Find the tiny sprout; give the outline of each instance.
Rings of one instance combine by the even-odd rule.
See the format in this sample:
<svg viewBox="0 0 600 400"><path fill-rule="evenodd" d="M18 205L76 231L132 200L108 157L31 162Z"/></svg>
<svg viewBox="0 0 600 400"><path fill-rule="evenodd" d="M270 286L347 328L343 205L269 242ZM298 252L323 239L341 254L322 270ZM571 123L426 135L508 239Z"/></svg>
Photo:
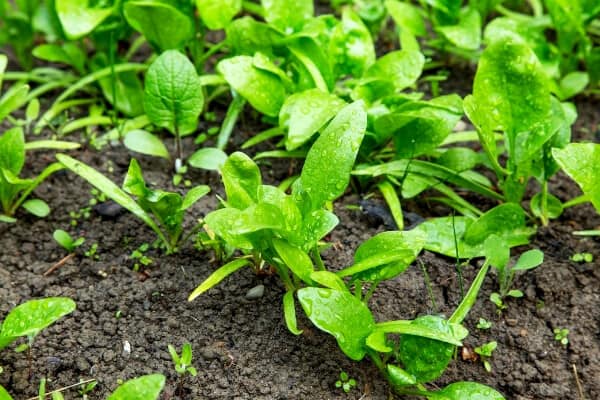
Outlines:
<svg viewBox="0 0 600 400"><path fill-rule="evenodd" d="M492 368L489 360L492 356L493 352L497 346L497 341L492 341L474 349L475 353L479 354L483 363L484 367L487 372L491 372Z"/></svg>
<svg viewBox="0 0 600 400"><path fill-rule="evenodd" d="M498 313L507 308L506 304L503 301L501 297L498 293L494 292L490 294L490 301L496 305Z"/></svg>
<svg viewBox="0 0 600 400"><path fill-rule="evenodd" d="M565 328L555 328L553 332L554 332L554 338L555 340L560 342L563 346L567 346L569 342L568 336L569 332L569 330Z"/></svg>
<svg viewBox="0 0 600 400"><path fill-rule="evenodd" d="M93 260L99 260L100 257L99 256L97 253L98 245L97 243L93 243L89 249L90 250L85 251L84 254L87 258L89 258Z"/></svg>
<svg viewBox="0 0 600 400"><path fill-rule="evenodd" d="M349 375L344 371L342 371L339 376L340 380L337 380L335 384L336 388L340 388L346 393L347 393L358 384L355 379L351 378L349 378Z"/></svg>
<svg viewBox="0 0 600 400"><path fill-rule="evenodd" d="M173 361L175 369L180 376L182 376L188 373L192 376L197 376L197 370L191 365L192 359L192 348L190 342L183 345L180 356L172 345L168 344L168 349Z"/></svg>
<svg viewBox="0 0 600 400"><path fill-rule="evenodd" d="M483 330L490 329L492 325L492 323L483 318L479 318L479 321L477 325L475 326L479 329Z"/></svg>
<svg viewBox="0 0 600 400"><path fill-rule="evenodd" d="M594 258L592 254L587 252L582 252L584 253L577 253L573 254L570 258L570 260L574 262L585 263L590 263L592 262Z"/></svg>
<svg viewBox="0 0 600 400"><path fill-rule="evenodd" d="M80 246L85 242L85 238L81 237L75 240L68 232L60 229L54 230L53 236L54 240L61 246L70 253L73 253L76 248Z"/></svg>

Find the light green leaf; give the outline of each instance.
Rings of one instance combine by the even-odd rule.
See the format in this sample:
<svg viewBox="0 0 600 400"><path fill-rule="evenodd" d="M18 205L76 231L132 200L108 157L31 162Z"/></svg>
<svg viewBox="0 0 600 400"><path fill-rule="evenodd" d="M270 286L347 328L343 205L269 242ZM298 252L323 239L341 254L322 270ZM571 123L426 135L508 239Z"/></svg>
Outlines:
<svg viewBox="0 0 600 400"><path fill-rule="evenodd" d="M260 0L264 10L264 16L266 21L276 27L283 32L290 33L296 31L303 25L305 21L313 17L314 11L313 0Z"/></svg>
<svg viewBox="0 0 600 400"><path fill-rule="evenodd" d="M519 205L514 203L507 203L495 207L487 212L469 226L466 230L463 238L465 242L471 245L476 245L484 242L491 234L499 234L503 232L513 232L525 227L525 213Z"/></svg>
<svg viewBox="0 0 600 400"><path fill-rule="evenodd" d="M64 32L68 39L75 40L87 35L93 31L98 26L113 12L113 8L97 8L89 6L89 1L85 1L77 0L55 0L55 4L56 12L62 26Z"/></svg>
<svg viewBox="0 0 600 400"><path fill-rule="evenodd" d="M13 175L18 176L22 170L25 160L25 146L23 130L19 127L15 127L5 131L3 135L0 138L0 169L4 169L10 171Z"/></svg>
<svg viewBox="0 0 600 400"><path fill-rule="evenodd" d="M299 289L298 298L308 318L320 329L333 335L337 340L338 344L344 353L350 358L357 361L362 359L366 353L366 339L371 333L375 325L373 317L365 304L346 291L310 287Z"/></svg>
<svg viewBox="0 0 600 400"><path fill-rule="evenodd" d="M284 316L288 329L292 334L296 335L300 335L303 331L298 329L297 326L296 314L294 298L294 291L287 291L283 298L283 304Z"/></svg>
<svg viewBox="0 0 600 400"><path fill-rule="evenodd" d="M181 49L194 35L194 28L192 19L183 12L165 2L154 0L134 0L125 2L123 7L124 15L128 23L137 31L144 35L150 44L162 51L173 49Z"/></svg>
<svg viewBox="0 0 600 400"><path fill-rule="evenodd" d="M430 392L427 396L429 400L505 400L505 398L498 392L488 386L474 382L456 382L447 386L443 389L435 392Z"/></svg>
<svg viewBox="0 0 600 400"><path fill-rule="evenodd" d="M312 262L309 256L305 252L283 240L275 238L272 242L277 253L287 267L297 276L309 285L313 284L310 275L314 270Z"/></svg>
<svg viewBox="0 0 600 400"><path fill-rule="evenodd" d="M345 102L335 95L324 92L318 89L310 89L287 97L279 113L279 125L282 127L287 127L288 131L286 138L286 149L290 151L295 149L308 141L314 133L322 129L325 124L334 117L345 104Z"/></svg>
<svg viewBox="0 0 600 400"><path fill-rule="evenodd" d="M74 311L76 307L75 302L69 298L59 297L52 297L36 300L30 300L18 306L11 310L4 320L0 332L0 338L14 337L13 338L25 336L34 337L41 331L64 316Z"/></svg>
<svg viewBox="0 0 600 400"><path fill-rule="evenodd" d="M194 204L201 198L210 192L210 187L206 185L200 185L195 187L188 191L183 199L180 210L185 210Z"/></svg>
<svg viewBox="0 0 600 400"><path fill-rule="evenodd" d="M63 230L59 229L58 229L53 232L53 239L69 252L73 250L73 245L74 241L70 234Z"/></svg>
<svg viewBox="0 0 600 400"><path fill-rule="evenodd" d="M244 209L258 201L258 191L262 181L259 168L253 160L243 153L239 152L235 152L229 156L227 160L221 169L222 179L227 197L228 204L232 207L240 209Z"/></svg>
<svg viewBox="0 0 600 400"><path fill-rule="evenodd" d="M417 381L415 377L407 372L403 369L392 364L387 364L387 370L389 379L392 385L400 387L403 386L411 386L417 384Z"/></svg>
<svg viewBox="0 0 600 400"><path fill-rule="evenodd" d="M50 213L50 209L46 202L42 200L38 199L30 199L22 203L22 207L30 213L36 216L41 218L46 217Z"/></svg>
<svg viewBox="0 0 600 400"><path fill-rule="evenodd" d="M196 5L203 22L210 29L222 29L226 27L233 18L242 8L242 0L196 0Z"/></svg>
<svg viewBox="0 0 600 400"><path fill-rule="evenodd" d="M437 31L441 33L451 44L461 49L470 50L478 50L481 44L481 17L478 11L473 7L466 7L461 10L459 23L455 25L438 26Z"/></svg>
<svg viewBox="0 0 600 400"><path fill-rule="evenodd" d="M600 145L592 143L572 143L561 149L552 149L552 153L554 158L563 170L578 184L594 206L596 210L600 213Z"/></svg>
<svg viewBox="0 0 600 400"><path fill-rule="evenodd" d="M163 142L156 136L147 131L140 129L135 129L126 133L123 142L126 147L131 150L140 153L164 158L169 159L170 157L167 149Z"/></svg>
<svg viewBox="0 0 600 400"><path fill-rule="evenodd" d="M132 379L127 381L117 388L106 400L157 400L164 386L166 379L163 375L157 374L153 375L147 375Z"/></svg>
<svg viewBox="0 0 600 400"><path fill-rule="evenodd" d="M202 148L191 155L188 159L188 164L193 167L202 169L211 170L220 170L224 165L227 160L227 155L224 151L217 148Z"/></svg>
<svg viewBox="0 0 600 400"><path fill-rule="evenodd" d="M565 100L570 98L578 94L584 90L587 86L589 82L589 77L588 73L579 71L575 71L566 75L561 79L559 83L560 91L559 96L561 100Z"/></svg>
<svg viewBox="0 0 600 400"><path fill-rule="evenodd" d="M200 80L193 65L186 56L175 50L168 50L160 55L152 64L146 73L144 104L144 108L151 122L160 127L166 128L175 135L184 135L194 132L198 124L198 117L204 105L204 98Z"/></svg>
<svg viewBox="0 0 600 400"><path fill-rule="evenodd" d="M193 301L197 297L203 293L216 285L220 282L225 278L243 267L250 264L250 261L246 259L236 259L222 266L214 272L188 296L188 301Z"/></svg>
<svg viewBox="0 0 600 400"><path fill-rule="evenodd" d="M315 271L310 274L310 279L324 287L336 290L343 291L347 291L348 289L345 283L340 277L333 273L329 271Z"/></svg>
<svg viewBox="0 0 600 400"><path fill-rule="evenodd" d="M521 255L516 263L511 269L514 271L520 271L527 270L535 268L543 263L544 257L544 253L537 249L533 249L526 252Z"/></svg>
<svg viewBox="0 0 600 400"><path fill-rule="evenodd" d="M350 7L345 7L342 12L342 19L333 30L329 44L329 51L330 59L333 65L333 72L336 77L347 75L358 77L362 76L365 70L375 62L375 50L370 32L361 19Z"/></svg>
<svg viewBox="0 0 600 400"><path fill-rule="evenodd" d="M0 122L7 116L21 107L27 102L27 96L29 93L30 86L26 84L19 84L17 83L10 88L0 99Z"/></svg>
<svg viewBox="0 0 600 400"><path fill-rule="evenodd" d="M279 77L271 72L258 68L254 65L254 61L253 57L247 56L236 56L231 58L220 61L216 67L218 72L222 74L231 87L247 100L251 105L259 111L269 116L277 116L284 101L286 96L284 86Z"/></svg>
<svg viewBox="0 0 600 400"><path fill-rule="evenodd" d="M325 129L313 145L307 155L301 175L294 188L296 196L300 191L307 193L312 203L312 210L320 209L328 201L332 201L344 193L349 182L351 171L366 129L367 116L363 102L359 101L344 107Z"/></svg>
<svg viewBox="0 0 600 400"><path fill-rule="evenodd" d="M1 384L0 387L0 400L13 400L13 399L10 395L4 388ZM0 348L2 348L1 338L0 341Z"/></svg>

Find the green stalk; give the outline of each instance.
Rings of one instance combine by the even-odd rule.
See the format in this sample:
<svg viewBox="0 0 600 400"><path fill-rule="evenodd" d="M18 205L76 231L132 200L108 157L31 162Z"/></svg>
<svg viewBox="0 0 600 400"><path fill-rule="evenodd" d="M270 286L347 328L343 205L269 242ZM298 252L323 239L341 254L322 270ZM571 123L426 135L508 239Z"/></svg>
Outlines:
<svg viewBox="0 0 600 400"><path fill-rule="evenodd" d="M233 95L233 99L228 108L225 118L222 124L221 129L218 135L217 142L217 149L224 150L228 142L234 127L243 108L246 102L244 98L232 90Z"/></svg>
<svg viewBox="0 0 600 400"><path fill-rule="evenodd" d="M468 313L472 307L475 303L480 289L482 285L486 275L489 269L489 265L487 261L486 261L476 276L467 293L457 308L452 315L448 320L451 323L455 323L460 324L466 317Z"/></svg>
<svg viewBox="0 0 600 400"><path fill-rule="evenodd" d="M584 194L584 195L579 196L564 203L563 204L563 208L567 208L571 207L588 202L590 199L588 195Z"/></svg>

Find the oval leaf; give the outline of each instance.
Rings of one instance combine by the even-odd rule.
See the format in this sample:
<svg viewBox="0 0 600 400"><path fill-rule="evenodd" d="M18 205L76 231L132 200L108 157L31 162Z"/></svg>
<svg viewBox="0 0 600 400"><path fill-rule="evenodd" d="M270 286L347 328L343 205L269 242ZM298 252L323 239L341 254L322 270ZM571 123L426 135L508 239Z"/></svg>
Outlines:
<svg viewBox="0 0 600 400"><path fill-rule="evenodd" d="M164 376L159 374L155 374L153 375L147 375L132 379L127 381L117 388L106 400L157 400L164 386L166 380Z"/></svg>
<svg viewBox="0 0 600 400"><path fill-rule="evenodd" d="M163 142L156 136L142 129L136 129L131 131L130 131L125 135L123 143L130 150L140 153L164 158L169 159L170 157L167 149Z"/></svg>

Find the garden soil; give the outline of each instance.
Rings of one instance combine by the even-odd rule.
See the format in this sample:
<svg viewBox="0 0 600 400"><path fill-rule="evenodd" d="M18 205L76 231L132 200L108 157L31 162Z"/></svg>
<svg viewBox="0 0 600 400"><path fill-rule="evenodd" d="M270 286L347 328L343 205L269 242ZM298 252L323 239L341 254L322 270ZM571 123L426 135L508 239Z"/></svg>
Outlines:
<svg viewBox="0 0 600 400"><path fill-rule="evenodd" d="M35 195L49 202L53 212L44 220L20 213L18 224L0 224L0 317L25 300L50 296L69 296L77 302L77 310L41 333L35 341L29 362L27 353L14 353L14 345L0 353L0 382L18 400L35 397L40 378L48 378L48 392L93 378L99 383L87 398L103 399L123 380L150 373L162 373L168 377L161 399L395 399L371 362L351 362L338 348L334 338L316 329L305 317L298 317L302 335L294 336L286 328L282 313L283 286L274 276L256 276L249 268L238 272L191 303L186 300L189 293L219 265L210 251L198 251L190 241L178 254L165 256L152 249L145 253L154 261L141 272L134 272L130 254L142 244L154 242L153 232L128 212L105 217L92 210L88 219L82 218L71 228L69 212L87 207L91 196L89 184L67 171L54 174L35 191ZM539 229L528 248L539 248L545 252L545 263L537 269L517 276L513 287L523 290L524 298L507 300L508 308L499 314L488 298L497 287L496 274L490 273L465 323L471 333L464 343L470 349L496 339L498 343L488 374L480 361L463 360L461 350L440 379L428 387L435 388L459 380L479 381L494 387L510 399L600 399L600 239L573 237L573 230L600 229L600 218L589 204L568 209L560 218ZM410 319L433 312L449 316L460 301L459 280L454 261L425 251L407 272L382 284L369 303L378 320ZM326 265L334 270L351 264L354 251L362 241L386 229L386 210L381 199L348 192L334 207L341 224L326 238L332 246L323 255ZM132 153L119 146L98 152L86 149L70 153L121 183ZM215 194L224 195L216 173L192 171L188 176L196 184L209 184L214 191L193 207L186 222L188 226L218 206ZM579 140L596 140L600 110L598 103L586 98L578 100L580 115L573 135ZM178 348L188 342L192 344L197 377L187 377L181 385L166 348L169 343ZM67 254L52 239L53 230L61 228L86 238L84 245L56 271L46 277L44 273ZM141 165L147 180L160 188L171 187L169 162L141 156ZM450 213L441 206L421 200L403 203L412 224L422 219ZM293 160L261 164L265 181L276 184L301 165ZM564 201L579 194L577 186L560 174L551 181L551 191ZM27 157L26 174L38 172L54 159L51 152L36 152ZM334 386L342 370L359 382L347 395ZM480 264L476 260L461 269L465 286L471 282ZM578 252L591 252L596 259L591 263L574 263L569 257ZM568 345L564 346L554 339L553 328L569 328ZM234 139L246 140L253 128L242 120ZM264 284L264 295L248 299L248 290ZM493 323L488 331L475 328L480 317ZM97 242L97 259L82 254ZM64 391L65 399L81 398L75 389ZM470 196L479 206L490 207L489 201ZM429 295L424 270L430 279L433 298Z"/></svg>

